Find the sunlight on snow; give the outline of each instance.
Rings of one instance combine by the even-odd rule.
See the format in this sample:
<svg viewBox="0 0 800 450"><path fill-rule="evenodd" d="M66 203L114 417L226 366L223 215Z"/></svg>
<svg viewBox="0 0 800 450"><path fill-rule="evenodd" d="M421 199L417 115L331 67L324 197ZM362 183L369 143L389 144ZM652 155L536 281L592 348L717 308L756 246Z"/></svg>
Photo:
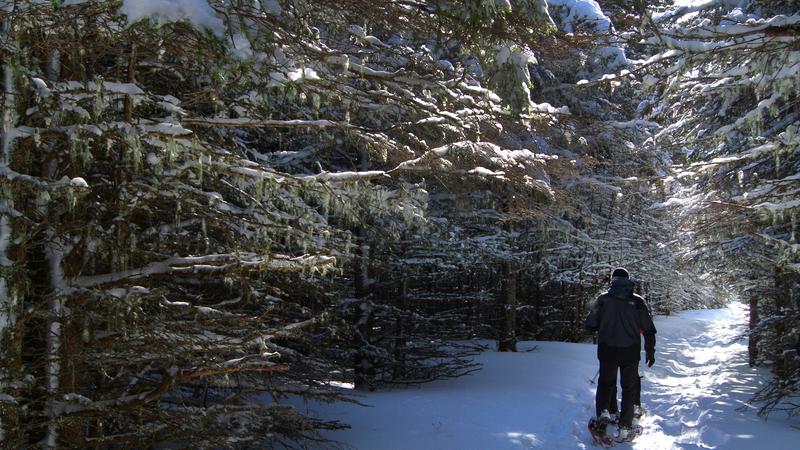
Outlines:
<svg viewBox="0 0 800 450"><path fill-rule="evenodd" d="M330 381L325 381L323 384L334 387L337 387L343 389L351 390L355 389L355 387L354 383L350 382Z"/></svg>
<svg viewBox="0 0 800 450"><path fill-rule="evenodd" d="M509 432L505 434L510 440L513 444L521 445L525 448L530 448L541 445L542 443L538 438L536 434L530 433Z"/></svg>
<svg viewBox="0 0 800 450"><path fill-rule="evenodd" d="M659 364L645 373L644 390L647 394L650 414L646 415L642 423L648 436L648 445L644 447L637 445L633 448L681 448L685 445L701 448L726 448L730 446L739 448L744 444L734 442L754 439L752 434L735 434L727 431L720 420L728 411L744 405L753 392L753 386L757 385L757 372L747 368L745 357L747 349L745 344L736 340L746 322L746 309L742 304L734 303L728 307L726 315L710 311L696 311L683 314L695 318L690 322L663 319L659 321L659 330L671 335L672 339L663 339L657 353L661 356Z"/></svg>

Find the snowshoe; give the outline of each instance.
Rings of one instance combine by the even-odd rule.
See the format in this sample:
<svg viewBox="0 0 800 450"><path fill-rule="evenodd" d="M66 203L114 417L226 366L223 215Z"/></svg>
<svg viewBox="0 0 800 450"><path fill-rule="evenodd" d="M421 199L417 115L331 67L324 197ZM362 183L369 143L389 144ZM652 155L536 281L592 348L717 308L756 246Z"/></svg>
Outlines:
<svg viewBox="0 0 800 450"><path fill-rule="evenodd" d="M608 425L609 424L616 424L620 414L616 412L612 414L609 410L603 410L601 414L597 419L599 423Z"/></svg>
<svg viewBox="0 0 800 450"><path fill-rule="evenodd" d="M595 444L608 448L612 447L615 443L612 437L607 434L607 429L608 423L604 420L605 418L601 416L599 420L595 418L590 418L588 425L589 430Z"/></svg>
<svg viewBox="0 0 800 450"><path fill-rule="evenodd" d="M641 417L645 415L645 411L641 405L634 405L634 411L633 416L635 420L641 419Z"/></svg>
<svg viewBox="0 0 800 450"><path fill-rule="evenodd" d="M638 425L635 425L631 427L623 427L625 426L619 428L617 436L613 438L614 443L632 442L635 438L641 435L643 431L642 427Z"/></svg>

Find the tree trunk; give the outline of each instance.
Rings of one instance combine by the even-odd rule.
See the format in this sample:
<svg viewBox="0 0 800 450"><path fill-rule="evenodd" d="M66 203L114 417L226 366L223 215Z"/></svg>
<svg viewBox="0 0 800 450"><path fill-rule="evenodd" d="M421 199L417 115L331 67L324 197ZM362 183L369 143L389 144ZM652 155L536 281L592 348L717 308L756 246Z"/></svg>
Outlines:
<svg viewBox="0 0 800 450"><path fill-rule="evenodd" d="M6 197L5 189L0 200L0 442L11 448L20 447L21 438L19 405L16 399L20 394L19 381L21 377L21 356L22 344L20 331L22 323L20 317L22 310L12 276L15 265L9 254L14 241L14 228L12 219L13 205L13 198ZM13 138L11 130L15 125L14 111L16 104L16 91L14 83L15 73L13 62L14 55L7 53L4 57L3 74L4 88L2 120L2 148L0 152L0 166L8 166L12 159ZM8 41L12 43L10 18L2 22L2 33Z"/></svg>
<svg viewBox="0 0 800 450"><path fill-rule="evenodd" d="M20 393L19 382L21 378L21 358L22 342L21 337L20 302L12 283L11 273L14 267L13 262L7 255L8 246L12 241L12 228L10 218L6 213L8 207L6 199L1 199L0 204L0 271L0 335L0 443L9 444L9 448L20 447L14 443L19 443L21 439L19 405L16 400Z"/></svg>
<svg viewBox="0 0 800 450"><path fill-rule="evenodd" d="M502 289L500 293L501 317L500 336L498 342L498 351L505 352L516 352L517 339L516 334L517 284L516 273L510 261L506 261L501 264Z"/></svg>
<svg viewBox="0 0 800 450"><path fill-rule="evenodd" d="M534 325L534 336L536 339L540 339L542 335L542 312L543 294L540 285L541 278L538 272L532 282L533 298L533 303L534 311L533 315Z"/></svg>
<svg viewBox="0 0 800 450"><path fill-rule="evenodd" d="M137 49L135 43L131 47L129 63L128 68L128 83L135 83ZM134 105L132 95L125 95L124 109L124 113L125 121L129 123L132 122L132 118Z"/></svg>
<svg viewBox="0 0 800 450"><path fill-rule="evenodd" d="M780 379L787 380L792 377L792 372L793 364L796 353L792 348L796 338L792 331L793 325L786 321L777 321L774 326L774 331L778 337L778 343L780 351L779 355L774 362L773 371ZM774 286L774 297L775 311L778 316L787 316L791 307L791 295L790 288L792 281L791 273L787 273L783 266L777 265L774 270L773 280Z"/></svg>
<svg viewBox="0 0 800 450"><path fill-rule="evenodd" d="M354 384L356 389L365 388L373 389L373 383L375 371L370 354L370 337L372 325L372 308L369 301L367 291L367 273L366 260L369 253L369 248L364 241L360 230L356 230L357 243L353 257L354 294L357 301L353 317L354 355Z"/></svg>
<svg viewBox="0 0 800 450"><path fill-rule="evenodd" d="M758 354L757 344L758 344L757 336L753 332L759 321L758 296L752 296L749 302L750 308L749 327L750 333L748 346L749 364L752 367L757 364Z"/></svg>
<svg viewBox="0 0 800 450"><path fill-rule="evenodd" d="M65 298L61 295L64 279L62 242L54 236L50 236L51 241L46 245L46 257L50 266L51 296L48 302L48 321L46 339L46 346L45 383L47 395L46 408L46 414L49 419L47 427L47 432L44 444L45 448L56 448L58 440L58 423L55 403L60 392L60 379L62 371L62 357L61 353L62 337L62 325Z"/></svg>
<svg viewBox="0 0 800 450"><path fill-rule="evenodd" d="M393 373L393 378L398 379L402 379L405 375L405 349L407 338L407 326L405 318L402 313L396 318L395 333L394 353L395 365ZM398 303L398 308L402 311L408 311L408 279L404 278L399 282Z"/></svg>

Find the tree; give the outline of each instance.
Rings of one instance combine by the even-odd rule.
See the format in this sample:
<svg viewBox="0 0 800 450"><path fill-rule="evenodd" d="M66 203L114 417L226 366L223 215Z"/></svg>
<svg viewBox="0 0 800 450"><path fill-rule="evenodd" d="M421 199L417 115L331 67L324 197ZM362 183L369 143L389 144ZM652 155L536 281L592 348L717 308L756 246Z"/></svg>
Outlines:
<svg viewBox="0 0 800 450"><path fill-rule="evenodd" d="M791 3L751 1L737 7L723 3L702 4L670 10L652 17L654 33L646 41L660 50L641 67L654 73L643 78L653 95L645 107L649 116L670 124L654 137L653 144L671 152L683 168L665 181L671 194L663 205L671 207L682 223L681 253L733 296L751 303L751 363L771 365L777 378L755 397L763 403L762 413L767 414L784 401L795 397L800 378L797 342L798 306L795 301L798 274L795 247L797 222L796 177L798 166L798 53L792 49L797 42L796 28L800 22ZM790 402L783 408L796 415L798 409Z"/></svg>
<svg viewBox="0 0 800 450"><path fill-rule="evenodd" d="M25 3L3 10L5 64L2 178L4 197L2 214L3 322L2 422L14 430L10 439L22 446L40 440L45 447L151 445L227 446L233 441L258 445L270 440L312 438L313 429L339 426L305 417L278 400L287 394L338 398L328 383L353 375L340 357L363 349L336 345L349 332L337 315L358 277L336 275L342 267L425 227L426 194L421 176L399 176L412 172L436 176L451 147L472 149L485 119L514 113L461 66L458 73L442 68L415 34L434 39L455 22L425 5L356 3L347 5L298 2L239 3L197 2L189 23L185 9L151 11L125 2ZM455 362L429 369L425 379L470 369L469 363L438 348L405 339L406 355L422 354L410 367L426 368L425 359L448 357ZM354 21L365 11L371 13L373 30L387 34L382 40ZM433 151L426 141L442 143L444 152ZM399 40L389 43L394 28Z"/></svg>

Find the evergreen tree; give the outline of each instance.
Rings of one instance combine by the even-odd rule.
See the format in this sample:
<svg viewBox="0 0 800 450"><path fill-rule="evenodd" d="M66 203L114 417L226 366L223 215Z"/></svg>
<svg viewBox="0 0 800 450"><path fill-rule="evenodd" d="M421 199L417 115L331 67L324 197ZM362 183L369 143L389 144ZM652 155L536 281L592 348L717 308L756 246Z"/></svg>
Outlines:
<svg viewBox="0 0 800 450"><path fill-rule="evenodd" d="M652 145L670 152L683 168L665 181L670 196L663 205L672 209L681 222L681 255L720 285L723 293L751 304L750 363L770 365L777 377L756 396L765 414L776 408L798 413L793 403L800 378L798 322L800 315L796 235L797 217L798 126L798 106L800 55L796 50L798 18L794 1L750 1L739 4L716 2L668 10L650 18L654 33L645 40L659 50L642 67L653 74L644 76L644 85L652 95L643 106L648 115L668 125L653 138Z"/></svg>

